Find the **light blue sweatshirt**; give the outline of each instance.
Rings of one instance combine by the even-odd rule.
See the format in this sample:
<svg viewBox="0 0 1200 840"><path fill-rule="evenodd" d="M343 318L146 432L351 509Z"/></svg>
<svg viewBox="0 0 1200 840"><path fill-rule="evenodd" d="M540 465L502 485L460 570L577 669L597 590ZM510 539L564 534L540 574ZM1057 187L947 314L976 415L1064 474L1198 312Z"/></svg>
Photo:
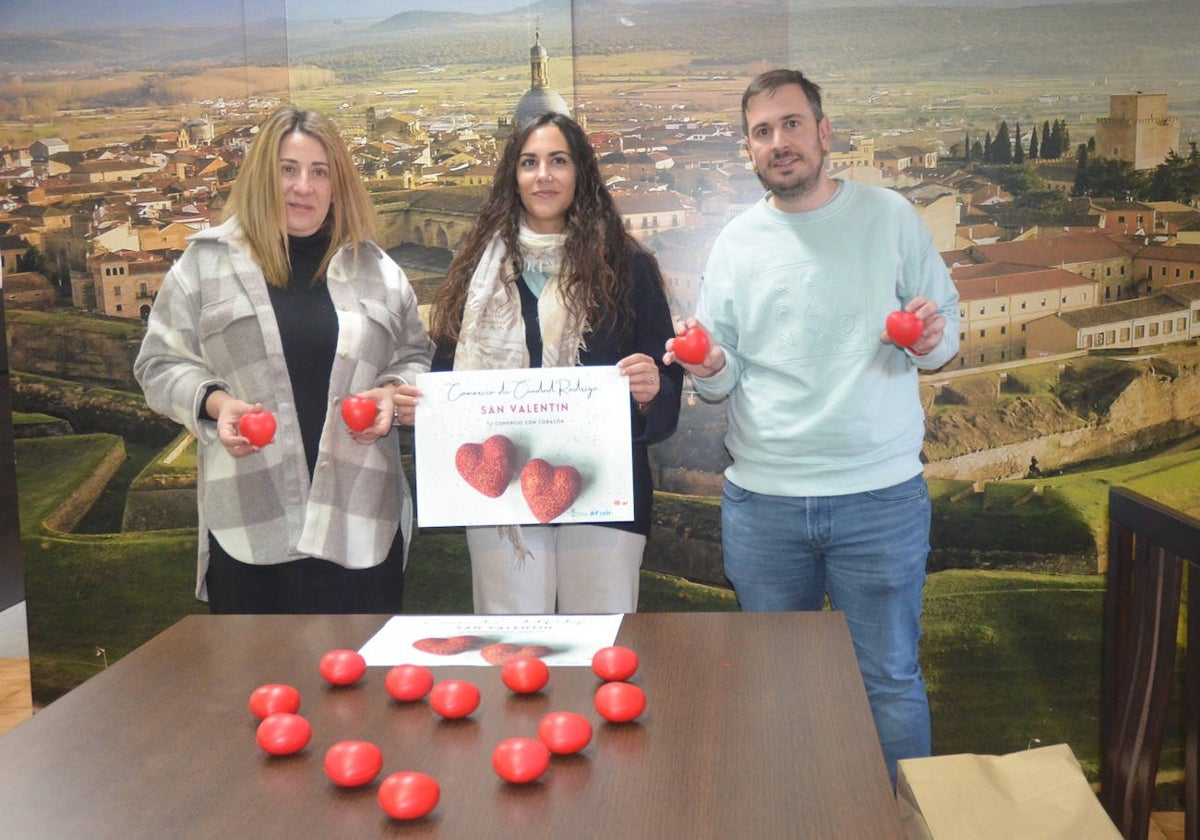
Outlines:
<svg viewBox="0 0 1200 840"><path fill-rule="evenodd" d="M725 476L744 490L787 497L840 495L884 488L920 474L925 415L919 400L917 369L936 370L957 354L959 342L958 293L923 221L905 198L889 190L840 181L837 193L823 207L804 213L781 212L762 200L730 222L716 239L703 277L696 316L726 353L727 365L712 377L693 379L697 392L709 402L729 396L727 447L733 461ZM936 302L947 320L941 343L923 357L880 340L887 315L918 295Z"/></svg>

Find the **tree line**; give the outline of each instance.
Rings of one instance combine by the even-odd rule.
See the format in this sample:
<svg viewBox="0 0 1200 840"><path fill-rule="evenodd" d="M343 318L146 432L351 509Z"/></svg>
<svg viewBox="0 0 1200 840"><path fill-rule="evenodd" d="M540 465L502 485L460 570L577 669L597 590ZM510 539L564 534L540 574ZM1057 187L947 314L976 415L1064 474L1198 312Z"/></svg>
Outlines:
<svg viewBox="0 0 1200 840"><path fill-rule="evenodd" d="M1072 193L1079 196L1106 196L1134 201L1173 201L1189 205L1195 197L1200 196L1200 155L1196 141L1191 141L1187 155L1180 155L1174 149L1170 150L1163 162L1151 170L1136 170L1130 161L1095 156L1094 142L1080 145L1077 154L1077 170Z"/></svg>
<svg viewBox="0 0 1200 840"><path fill-rule="evenodd" d="M1076 172L1071 191L1072 196L1113 198L1131 201L1175 201L1189 205L1200 193L1200 153L1194 140L1190 144L1186 155L1172 149L1161 164L1150 170L1137 170L1132 162L1096 155L1095 137L1073 149ZM951 145L947 158L989 168L993 176L1014 196L1045 191L1045 186L1028 165L1035 161L1056 161L1071 157L1070 135L1065 120L1046 120L1039 129L1035 126L1026 134L1017 122L1011 134L1006 121L1000 121L994 134L988 130L982 140L965 131L962 143Z"/></svg>
<svg viewBox="0 0 1200 840"><path fill-rule="evenodd" d="M965 132L963 142L951 147L949 157L988 164L1020 164L1035 160L1057 160L1063 158L1071 148L1069 131L1065 120L1043 121L1040 132L1035 125L1028 133L1028 141L1024 137L1020 124L1016 123L1011 135L1007 121L1000 121L994 136L988 130L981 141L977 136L973 141L969 131Z"/></svg>

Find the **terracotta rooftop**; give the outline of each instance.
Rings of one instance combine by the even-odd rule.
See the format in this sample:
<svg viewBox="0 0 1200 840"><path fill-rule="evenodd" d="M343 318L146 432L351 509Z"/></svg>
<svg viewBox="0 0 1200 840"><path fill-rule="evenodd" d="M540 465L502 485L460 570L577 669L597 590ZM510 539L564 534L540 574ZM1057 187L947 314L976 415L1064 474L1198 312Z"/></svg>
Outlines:
<svg viewBox="0 0 1200 840"><path fill-rule="evenodd" d="M960 278L957 268L952 274L960 295L960 300L969 301L993 297L1026 294L1072 287L1094 285L1095 281L1063 269L1050 268L988 274L982 273L972 277Z"/></svg>
<svg viewBox="0 0 1200 840"><path fill-rule="evenodd" d="M1106 237L1089 235L1085 236L1066 236L972 246L969 250L977 253L988 261L998 262L1021 263L1032 266L1054 266L1089 262L1127 257L1129 252Z"/></svg>
<svg viewBox="0 0 1200 840"><path fill-rule="evenodd" d="M1148 297L1113 303L1082 309L1064 311L1057 313L1057 317L1072 327L1083 328L1123 322L1141 318L1186 311L1187 305L1165 294L1156 294Z"/></svg>

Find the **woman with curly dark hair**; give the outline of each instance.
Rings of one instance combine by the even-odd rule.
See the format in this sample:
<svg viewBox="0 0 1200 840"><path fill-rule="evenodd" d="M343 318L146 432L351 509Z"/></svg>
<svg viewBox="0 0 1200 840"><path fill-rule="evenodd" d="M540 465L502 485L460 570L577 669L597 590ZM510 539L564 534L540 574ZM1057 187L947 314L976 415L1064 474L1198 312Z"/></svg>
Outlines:
<svg viewBox="0 0 1200 840"><path fill-rule="evenodd" d="M657 262L628 234L599 173L596 156L582 128L566 115L547 113L518 127L505 147L492 188L433 303L430 334L437 346L433 369L469 370L616 364L629 381L633 445L634 521L621 523L485 527L467 527L476 613L500 614L636 612L640 564L649 530L652 487L647 446L673 433L679 416L682 369L660 363L661 349L674 332ZM402 387L394 398L400 418L411 423L418 394L414 388Z"/></svg>

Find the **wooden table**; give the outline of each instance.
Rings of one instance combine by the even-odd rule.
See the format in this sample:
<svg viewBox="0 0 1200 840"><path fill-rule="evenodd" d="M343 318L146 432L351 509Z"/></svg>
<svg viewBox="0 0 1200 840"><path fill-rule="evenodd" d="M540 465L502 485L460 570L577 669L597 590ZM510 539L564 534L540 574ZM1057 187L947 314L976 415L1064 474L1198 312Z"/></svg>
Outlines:
<svg viewBox="0 0 1200 840"><path fill-rule="evenodd" d="M0 737L0 836L7 838L210 838L222 840L389 837L486 838L822 838L884 840L903 836L843 615L836 613L728 613L634 614L624 617L617 641L638 651L643 665L633 680L647 691L648 709L636 723L605 724L590 703L598 679L585 667L556 667L542 694L515 696L499 681L499 669L461 666L434 669L436 678L469 678L483 691L481 707L465 721L441 721L424 701L399 705L384 692L385 668L372 668L357 685L338 689L324 684L315 667L322 653L336 647L360 647L383 625L388 616L190 616ZM543 779L528 785L509 785L494 775L489 758L496 742L514 735L534 736L542 715L559 709L583 712L596 727L592 743L577 756L555 757ZM284 681L298 687L315 734L308 748L295 756L274 759L259 750L246 700L256 685ZM406 823L387 818L375 800L379 780L398 769L430 772L442 786L441 802L428 818ZM332 742L352 738L374 741L384 752L384 770L374 784L353 791L337 787L323 774L322 757Z"/></svg>

